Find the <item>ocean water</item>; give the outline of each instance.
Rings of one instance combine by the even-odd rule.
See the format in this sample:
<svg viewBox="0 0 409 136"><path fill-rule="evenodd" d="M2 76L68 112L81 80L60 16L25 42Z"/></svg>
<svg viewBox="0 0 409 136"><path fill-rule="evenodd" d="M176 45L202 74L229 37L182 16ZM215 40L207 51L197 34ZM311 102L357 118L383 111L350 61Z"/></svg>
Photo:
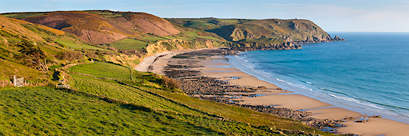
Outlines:
<svg viewBox="0 0 409 136"><path fill-rule="evenodd" d="M330 33L332 36L337 35L346 39L348 41L342 41L326 43L321 43L302 45L303 49L299 50L263 51L256 51L244 52L236 56L227 56L231 65L241 70L258 78L275 84L285 89L291 90L301 94L306 95L337 106L369 115L382 115L383 117L407 123L409 123L409 33L354 33L340 32L338 33Z"/></svg>

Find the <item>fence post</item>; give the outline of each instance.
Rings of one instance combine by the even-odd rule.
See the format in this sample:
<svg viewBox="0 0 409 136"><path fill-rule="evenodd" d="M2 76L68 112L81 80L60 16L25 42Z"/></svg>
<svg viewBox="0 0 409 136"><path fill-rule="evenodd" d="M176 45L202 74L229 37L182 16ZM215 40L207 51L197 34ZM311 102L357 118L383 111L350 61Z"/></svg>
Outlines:
<svg viewBox="0 0 409 136"><path fill-rule="evenodd" d="M16 83L16 76L14 74L13 78L13 82L14 86L18 85Z"/></svg>

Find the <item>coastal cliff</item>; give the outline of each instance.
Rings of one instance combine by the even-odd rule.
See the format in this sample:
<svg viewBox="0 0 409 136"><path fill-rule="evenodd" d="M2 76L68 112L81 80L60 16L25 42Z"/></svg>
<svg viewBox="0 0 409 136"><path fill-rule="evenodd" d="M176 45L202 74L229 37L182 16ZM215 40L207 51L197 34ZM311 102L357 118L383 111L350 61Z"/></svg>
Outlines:
<svg viewBox="0 0 409 136"><path fill-rule="evenodd" d="M279 19L266 19L262 20L248 19L223 19L211 18L181 19L173 18L167 20L181 27L187 27L196 29L200 29L205 31L214 33L222 37L228 41L235 43L233 47L243 47L260 48L279 45L284 43L289 44L289 43L299 45L306 43L315 43L337 41L342 41L346 40L337 36L333 38L321 28L310 20L298 19L291 19L287 20ZM298 48L272 48L275 49L300 49Z"/></svg>
<svg viewBox="0 0 409 136"><path fill-rule="evenodd" d="M272 42L271 43L254 41L243 44L236 41L227 40L215 33L199 29L181 28L156 17L148 18L139 16L150 16L149 14L128 12L100 11L75 11L69 12L17 13L4 14L0 16L0 81L2 86L1 99L3 104L0 108L9 109L11 104L13 109L2 113L5 117L17 115L13 120L3 119L0 128L10 128L0 132L4 134L25 134L62 135L67 134L104 135L146 135L160 133L167 135L278 135L311 135L315 134L332 135L328 133L319 131L300 122L235 106L223 104L191 98L181 91L174 81L157 74L134 71L132 68L147 56L166 51L197 49L203 48L230 47L234 50L251 50L260 49L283 50L301 48L294 41ZM10 81L12 76L23 77L27 87L17 88ZM128 22L120 22L124 19L136 23L133 29L124 28ZM9 127L25 121L29 124L21 127ZM44 129L37 129L38 122L45 124ZM61 114L64 118L48 118ZM229 54L235 51L228 50L220 53ZM66 107L81 107L63 110ZM32 103L36 104L33 109ZM114 21L119 18L119 22ZM61 105L56 107L51 105ZM74 121L75 123L65 123ZM137 126L147 126L142 128ZM171 83L175 84L172 88Z"/></svg>
<svg viewBox="0 0 409 136"><path fill-rule="evenodd" d="M169 18L165 19L151 14L140 12L122 12L106 10L86 10L84 11L71 11L37 12L7 13L2 15L9 17L43 25L69 33L93 45L113 48L117 51L122 52L138 52L139 56L149 56L155 53L166 51L220 47L231 47L235 49L244 51L253 50L280 50L301 49L301 45L307 43L315 43L337 41L343 41L344 39L337 36L333 38L326 32L312 21L301 19L231 19L205 18Z"/></svg>

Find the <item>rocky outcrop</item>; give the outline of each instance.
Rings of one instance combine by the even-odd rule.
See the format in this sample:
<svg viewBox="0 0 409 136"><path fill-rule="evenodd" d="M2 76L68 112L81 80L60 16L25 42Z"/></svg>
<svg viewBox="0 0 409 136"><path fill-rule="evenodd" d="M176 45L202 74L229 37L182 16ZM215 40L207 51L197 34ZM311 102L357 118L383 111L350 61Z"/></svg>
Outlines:
<svg viewBox="0 0 409 136"><path fill-rule="evenodd" d="M245 45L243 46L238 46L230 48L233 50L246 51L263 50L285 50L298 49L302 49L302 47L298 44L300 43L292 42L287 42L280 44L268 43L266 44L254 42L250 42L252 43L245 43Z"/></svg>
<svg viewBox="0 0 409 136"><path fill-rule="evenodd" d="M345 41L345 39L343 38L341 38L336 35L335 36L333 39L335 41Z"/></svg>

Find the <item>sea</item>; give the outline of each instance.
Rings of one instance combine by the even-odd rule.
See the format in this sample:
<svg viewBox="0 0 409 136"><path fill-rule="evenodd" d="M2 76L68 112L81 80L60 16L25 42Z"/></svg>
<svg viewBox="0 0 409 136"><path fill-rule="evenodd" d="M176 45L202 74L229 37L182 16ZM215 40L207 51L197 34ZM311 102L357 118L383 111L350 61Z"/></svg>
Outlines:
<svg viewBox="0 0 409 136"><path fill-rule="evenodd" d="M311 97L336 106L368 115L380 115L384 118L390 119L406 123L409 123L409 33L350 32L330 32L331 37L335 35L346 39L346 41L339 41L324 43L304 44L300 50L254 51L243 52L235 56L226 56L229 60L230 65L244 72L288 90Z"/></svg>

